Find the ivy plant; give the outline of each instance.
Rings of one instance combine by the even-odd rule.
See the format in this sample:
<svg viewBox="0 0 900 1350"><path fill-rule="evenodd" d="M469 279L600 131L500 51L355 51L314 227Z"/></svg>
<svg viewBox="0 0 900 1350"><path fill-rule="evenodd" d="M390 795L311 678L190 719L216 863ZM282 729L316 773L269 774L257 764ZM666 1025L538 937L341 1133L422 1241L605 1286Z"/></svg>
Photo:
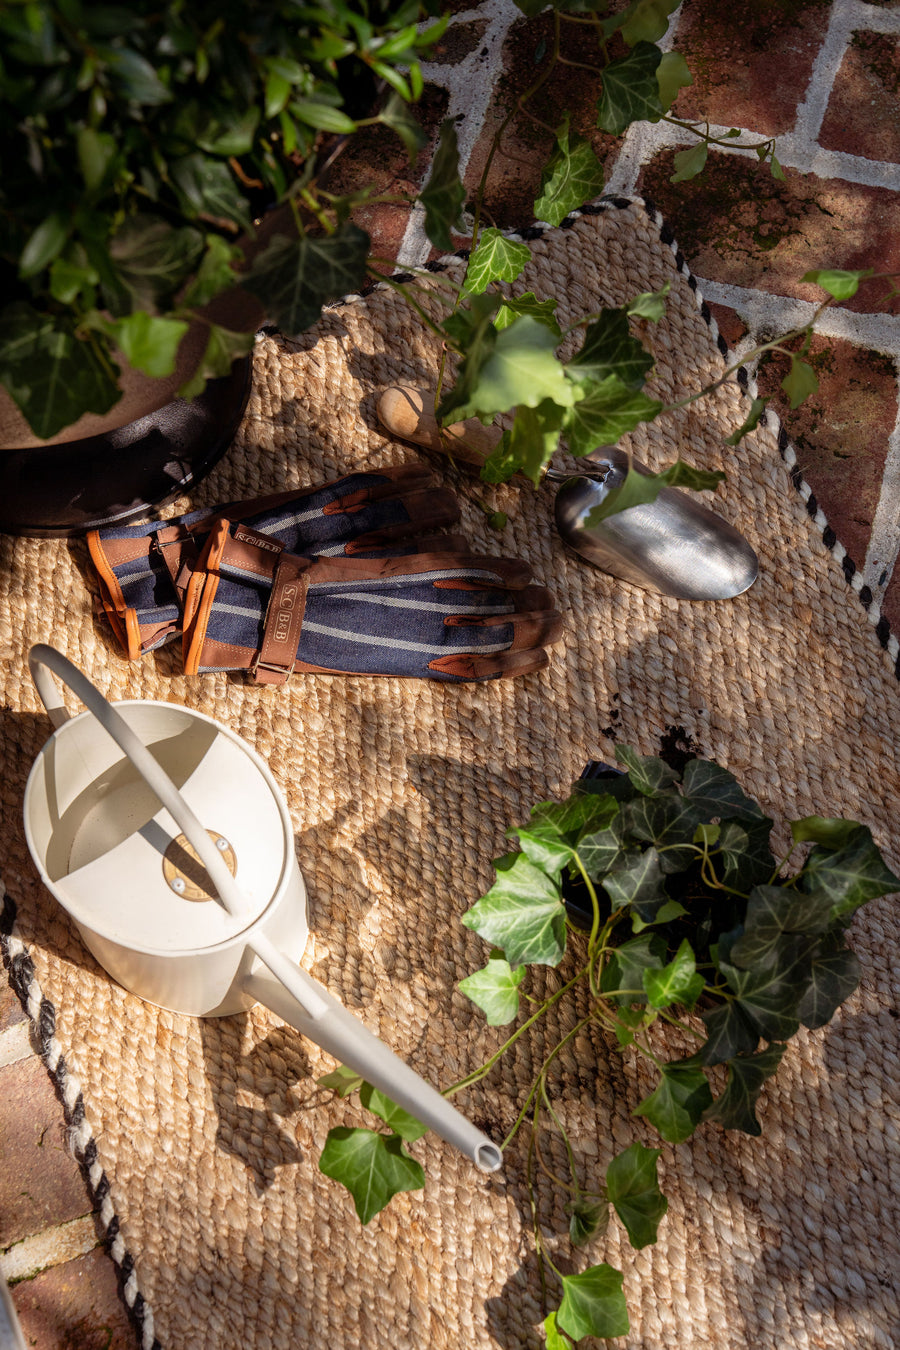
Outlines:
<svg viewBox="0 0 900 1350"><path fill-rule="evenodd" d="M617 747L618 766L578 781L566 801L535 804L527 822L508 831L518 847L495 861L496 881L461 920L487 943L487 962L459 984L491 1026L516 1025L487 1061L445 1091L451 1096L486 1078L512 1049L558 1004L554 1022L569 1028L543 1059L501 1149L524 1146L528 1183L533 1192L534 1240L547 1296L545 1329L548 1347L626 1334L629 1324L621 1271L595 1259L610 1221L620 1224L636 1251L655 1242L668 1207L656 1174L660 1149L644 1142L652 1132L669 1144L683 1144L696 1130L717 1127L760 1135L759 1098L798 1030L823 1028L860 981L859 961L845 938L858 908L900 887L865 825L816 815L791 822L792 848L786 857L776 858L769 845L773 822L724 767L699 757L674 770L665 760ZM600 1029L621 1053L645 1058L655 1080L650 1093L630 1104L635 1137L623 1151L610 1151L599 1173L583 1175L558 1110L555 1068L561 1050L590 1026ZM370 1088L343 1068L321 1081L343 1093L360 1089L362 1100L386 1123L387 1131L332 1129L321 1167L350 1191L363 1222L394 1194L414 1186L414 1162L402 1146L415 1138L408 1116L397 1122ZM534 1193L539 1181L564 1189L574 1273L558 1268L558 1242L548 1243ZM550 1134L562 1140L570 1174L562 1178L542 1164L542 1143ZM535 967L559 967L562 982L548 995Z"/></svg>

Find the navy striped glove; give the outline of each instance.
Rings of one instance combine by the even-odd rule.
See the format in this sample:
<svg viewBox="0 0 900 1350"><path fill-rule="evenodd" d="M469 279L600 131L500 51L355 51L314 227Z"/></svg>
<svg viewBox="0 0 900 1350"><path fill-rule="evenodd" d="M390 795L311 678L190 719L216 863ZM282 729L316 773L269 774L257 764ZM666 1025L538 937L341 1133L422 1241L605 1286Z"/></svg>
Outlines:
<svg viewBox="0 0 900 1350"><path fill-rule="evenodd" d="M559 640L564 628L549 590L533 583L529 567L519 560L481 556L457 550L418 552L402 557L303 557L261 546L225 519L215 524L192 583L196 594L184 636L184 668L187 675L216 670L248 670L258 683L281 684L294 672L411 676L450 681L469 681L531 673L549 664L545 647Z"/></svg>
<svg viewBox="0 0 900 1350"><path fill-rule="evenodd" d="M182 631L184 608L192 574L206 541L211 523L219 517L242 521L248 530L272 538L279 547L307 555L346 556L370 553L399 552L416 547L413 542L456 523L460 511L454 494L438 486L438 477L424 465L404 465L347 475L324 485L191 512L168 521L90 531L86 540L97 575L103 608L125 653L131 660L173 639ZM453 548L461 541L454 535L447 546Z"/></svg>

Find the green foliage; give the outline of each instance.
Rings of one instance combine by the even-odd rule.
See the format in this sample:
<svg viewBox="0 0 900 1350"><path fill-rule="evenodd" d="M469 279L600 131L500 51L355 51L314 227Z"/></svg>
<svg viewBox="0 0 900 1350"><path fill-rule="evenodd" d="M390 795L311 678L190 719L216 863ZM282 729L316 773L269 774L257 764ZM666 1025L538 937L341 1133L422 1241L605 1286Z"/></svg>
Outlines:
<svg viewBox="0 0 900 1350"><path fill-rule="evenodd" d="M487 966L460 984L495 1024L513 1021L529 988L528 965L559 964L563 983L530 1004L528 1019L468 1082L478 1081L528 1029L565 996L582 991L568 1014L556 1013L560 1025L593 1021L613 1037L621 1052L645 1056L658 1077L652 1093L632 1105L632 1113L672 1145L713 1124L758 1136L760 1095L800 1026L823 1026L858 983L859 965L844 936L856 907L900 887L863 824L815 816L791 823L799 858L775 862L768 843L772 822L726 768L695 757L677 770L660 758L617 747L621 776L576 783L567 801L537 803L528 822L509 831L520 847L496 862L497 883L461 920L493 945ZM660 1152L637 1139L607 1162L603 1185L578 1177L577 1144L569 1140L550 1096L556 1050L546 1057L529 1095L532 1130L562 1133L570 1163L568 1237L577 1249L602 1239L611 1205L636 1249L654 1242L668 1206L655 1173ZM549 1345L625 1333L628 1324L620 1273L603 1264L565 1275L545 1258L561 1284L559 1307L544 1321ZM694 1055L667 1058L667 1024L673 1022L698 1042ZM541 1228L535 1228L538 1253L546 1256ZM566 933L575 927L586 930L578 940Z"/></svg>
<svg viewBox="0 0 900 1350"><path fill-rule="evenodd" d="M442 124L439 143L434 158L428 182L418 198L425 210L425 229L429 239L438 248L448 250L453 247L451 231L459 227L460 217L465 198L465 190L459 178L458 167L459 156L456 132L453 122L448 119Z"/></svg>
<svg viewBox="0 0 900 1350"><path fill-rule="evenodd" d="M557 227L569 214L600 193L604 184L603 170L588 141L579 135L570 133L568 116L557 131L556 149L544 168L538 196L534 204L536 218Z"/></svg>
<svg viewBox="0 0 900 1350"><path fill-rule="evenodd" d="M349 74L369 70L390 88L380 115L414 154L422 134L405 108L423 90L419 59L446 27L446 19L418 31L423 9L407 0L362 10L343 1L301 12L288 0L265 6L238 3L227 11L205 0L186 6L179 0L137 0L125 10L73 0L29 0L0 11L0 286L0 324L5 336L0 378L39 437L53 435L85 412L105 413L118 399L115 349L150 377L168 374L189 321L199 308L236 285L243 263L236 245L265 207L290 199L307 208L299 163L313 155L320 135L355 133L358 124L344 106ZM293 333L315 321L323 302L359 285L364 273L369 239L346 228L313 243L309 226L322 227L318 206L301 231L255 261L249 284L272 318ZM203 388L203 373L220 373L226 344L216 338L186 393ZM96 321L97 310L117 321L113 326Z"/></svg>
<svg viewBox="0 0 900 1350"><path fill-rule="evenodd" d="M399 1192L418 1189L424 1186L424 1173L420 1164L410 1157L403 1148L403 1140L397 1133L387 1136L365 1129L339 1127L330 1130L319 1161L319 1168L324 1174L341 1183L350 1191L360 1222L366 1224Z"/></svg>

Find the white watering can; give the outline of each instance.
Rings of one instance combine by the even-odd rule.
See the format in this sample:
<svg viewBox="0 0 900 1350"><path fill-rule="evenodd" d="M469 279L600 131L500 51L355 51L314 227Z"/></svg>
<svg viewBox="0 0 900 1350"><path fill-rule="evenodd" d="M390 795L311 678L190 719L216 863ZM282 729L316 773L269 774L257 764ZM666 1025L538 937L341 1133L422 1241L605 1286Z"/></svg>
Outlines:
<svg viewBox="0 0 900 1350"><path fill-rule="evenodd" d="M39 643L28 653L32 677L55 729L32 768L25 791L24 812L27 843L45 885L72 918L93 956L119 984L150 1003L192 1016L230 1015L260 1002L364 1078L485 1170L499 1169L501 1150L298 965L308 938L306 891L293 849L293 831L286 803L265 762L243 740L209 716L173 704L136 699L110 705L79 669L53 647ZM88 710L72 718L67 714L51 671L79 697Z"/></svg>

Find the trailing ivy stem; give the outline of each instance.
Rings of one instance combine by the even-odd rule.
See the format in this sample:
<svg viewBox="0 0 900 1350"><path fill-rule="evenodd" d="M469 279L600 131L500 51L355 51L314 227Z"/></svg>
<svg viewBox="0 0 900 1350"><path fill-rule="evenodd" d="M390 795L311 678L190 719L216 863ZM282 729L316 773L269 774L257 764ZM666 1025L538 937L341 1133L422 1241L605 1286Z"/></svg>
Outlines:
<svg viewBox="0 0 900 1350"><path fill-rule="evenodd" d="M704 1041L708 1038L695 1028L674 1015L662 1009L657 1009L657 1015L668 1023L681 1029L698 1039Z"/></svg>
<svg viewBox="0 0 900 1350"><path fill-rule="evenodd" d="M563 986L543 1002L536 1012L480 1067L451 1086L441 1091L443 1096L450 1097L460 1090L477 1082L486 1075L519 1038L557 1002L571 988L587 973L588 966L584 966ZM565 1039L556 1049L559 1050L572 1033L570 1032Z"/></svg>
<svg viewBox="0 0 900 1350"><path fill-rule="evenodd" d="M553 1060L571 1038L590 1022L591 1016L589 1015L576 1024L554 1048L544 1061L527 1095L526 1100L512 1128L500 1146L502 1152L512 1140L520 1127L527 1113L529 1106L539 1089L546 1072ZM581 970L577 978L581 978L586 970Z"/></svg>
<svg viewBox="0 0 900 1350"><path fill-rule="evenodd" d="M541 1104L536 1100L534 1107L532 1122L532 1133L528 1155L527 1180L536 1250L541 1262L546 1262L562 1283L563 1277L547 1251L543 1241L534 1193L534 1174L533 1163L537 1155L538 1120ZM542 1269L542 1289L546 1299L546 1287Z"/></svg>
<svg viewBox="0 0 900 1350"><path fill-rule="evenodd" d="M728 148L748 150L773 149L775 143L774 138L768 138L757 143L746 145L737 143L737 138L731 137L717 137L709 135L709 124L707 123L705 132L700 132L695 124L665 115L661 120L669 124L690 132L709 145L720 145Z"/></svg>
<svg viewBox="0 0 900 1350"><path fill-rule="evenodd" d="M371 268L367 268L368 275L374 279L387 285L400 292L406 301L410 305L423 321L441 340L444 348L451 344L447 334L431 317L419 303L413 299L405 285L392 278L381 274Z"/></svg>
<svg viewBox="0 0 900 1350"><path fill-rule="evenodd" d="M580 1188L578 1184L577 1169L574 1156L567 1133L553 1108L546 1091L546 1073L542 1072L540 1082L540 1089L545 1107L558 1129L566 1150L570 1174L573 1184L567 1187L565 1183L557 1182L567 1189L573 1190L576 1194L580 1193Z"/></svg>
<svg viewBox="0 0 900 1350"><path fill-rule="evenodd" d="M601 998L594 1004L594 1011L599 1018L614 1028L623 1026L632 1036L632 1043L637 1050L661 1069L662 1062L648 1047L640 1041L634 1031L619 1019L607 1005L605 1000ZM628 993L629 991L615 991Z"/></svg>
<svg viewBox="0 0 900 1350"><path fill-rule="evenodd" d="M792 845L788 852L781 858L772 874L768 883L770 885L775 884L779 877L783 867L787 864L794 851L795 845ZM802 875L802 871L799 875Z"/></svg>
<svg viewBox="0 0 900 1350"><path fill-rule="evenodd" d="M518 110L525 111L524 104L535 95L549 78L555 66L559 53L560 32L559 27L559 16L555 14L554 42L550 61L547 68L529 89L525 91L510 108L500 126L492 138L477 190L473 220L470 257L477 247L484 200L488 178L493 160L508 126ZM446 349L442 353L438 374L435 401L435 412L438 406L446 367ZM454 314L461 300L461 294L454 307Z"/></svg>

